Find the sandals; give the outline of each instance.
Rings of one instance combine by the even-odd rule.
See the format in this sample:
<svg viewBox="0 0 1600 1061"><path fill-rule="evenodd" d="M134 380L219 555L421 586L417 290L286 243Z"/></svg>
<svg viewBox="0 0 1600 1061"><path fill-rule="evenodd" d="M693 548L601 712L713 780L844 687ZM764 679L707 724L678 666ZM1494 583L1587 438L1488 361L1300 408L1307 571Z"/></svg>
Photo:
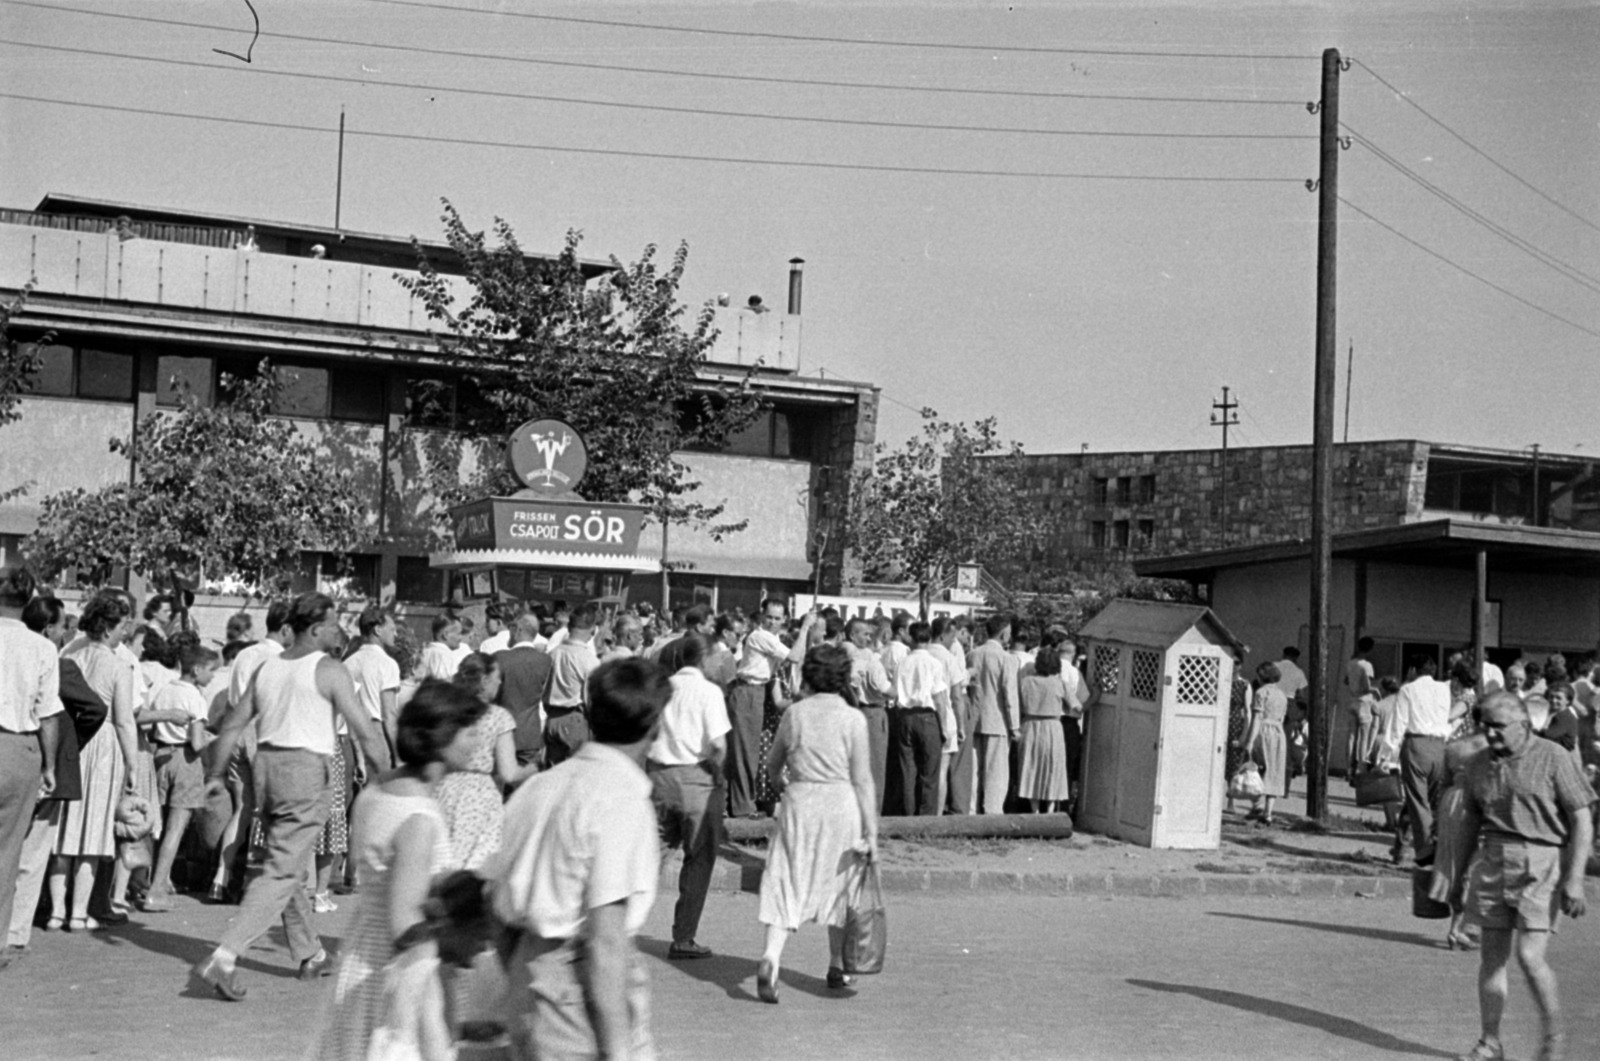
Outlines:
<svg viewBox="0 0 1600 1061"><path fill-rule="evenodd" d="M1504 1061L1504 1055L1503 1046L1497 1042L1492 1045L1480 1038L1470 1052L1460 1056L1457 1061Z"/></svg>
<svg viewBox="0 0 1600 1061"><path fill-rule="evenodd" d="M63 918L56 916L50 916L43 927L45 931L57 931L63 929L66 922Z"/></svg>
<svg viewBox="0 0 1600 1061"><path fill-rule="evenodd" d="M1471 936L1464 932L1450 932L1447 936L1447 948L1453 951L1457 950L1470 951L1477 949L1478 941Z"/></svg>
<svg viewBox="0 0 1600 1061"><path fill-rule="evenodd" d="M102 927L101 923L93 917L74 917L68 919L65 925L65 930L69 932L88 931L95 931Z"/></svg>

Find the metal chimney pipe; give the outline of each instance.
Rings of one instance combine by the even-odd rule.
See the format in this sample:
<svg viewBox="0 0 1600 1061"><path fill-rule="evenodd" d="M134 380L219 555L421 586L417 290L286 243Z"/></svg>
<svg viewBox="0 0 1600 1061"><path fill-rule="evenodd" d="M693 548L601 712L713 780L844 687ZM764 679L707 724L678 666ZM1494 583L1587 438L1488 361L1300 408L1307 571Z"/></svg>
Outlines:
<svg viewBox="0 0 1600 1061"><path fill-rule="evenodd" d="M796 257L789 260L791 267L789 275L788 314L796 316L801 315L802 297L802 286L803 276L802 271L804 259Z"/></svg>

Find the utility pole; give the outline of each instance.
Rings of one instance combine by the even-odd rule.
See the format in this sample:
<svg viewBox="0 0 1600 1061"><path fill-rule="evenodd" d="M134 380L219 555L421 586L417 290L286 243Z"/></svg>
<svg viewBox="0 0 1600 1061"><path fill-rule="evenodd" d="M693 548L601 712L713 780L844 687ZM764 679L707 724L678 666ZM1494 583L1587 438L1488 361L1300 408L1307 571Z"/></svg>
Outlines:
<svg viewBox="0 0 1600 1061"><path fill-rule="evenodd" d="M339 127L336 178L335 230L342 230L341 221L342 197L342 179L345 131L345 109L341 105L341 110Z"/></svg>
<svg viewBox="0 0 1600 1061"><path fill-rule="evenodd" d="M1541 526L1540 497L1540 444L1535 443L1531 445L1532 455L1532 488L1531 525L1536 526Z"/></svg>
<svg viewBox="0 0 1600 1061"><path fill-rule="evenodd" d="M1353 384L1353 338L1349 345L1349 351L1347 361L1347 377L1344 410L1343 443L1349 443L1350 410L1351 404L1351 391Z"/></svg>
<svg viewBox="0 0 1600 1061"><path fill-rule="evenodd" d="M1328 819L1328 759L1332 725L1328 636L1332 570L1332 489L1334 414L1336 386L1336 264L1338 155L1340 150L1338 110L1339 76L1343 67L1339 51L1331 48L1323 51L1320 114L1320 171L1315 187L1319 193L1315 360L1310 609L1310 737L1308 747L1307 817L1325 827Z"/></svg>
<svg viewBox="0 0 1600 1061"><path fill-rule="evenodd" d="M1228 431L1231 426L1237 426L1239 422L1236 411L1239 405L1237 399L1230 401L1230 388L1225 385L1222 389L1223 396L1220 402L1214 401L1212 405L1211 425L1222 428L1222 445L1220 479L1221 521L1221 542L1225 548L1228 543L1228 507L1227 488L1228 466Z"/></svg>

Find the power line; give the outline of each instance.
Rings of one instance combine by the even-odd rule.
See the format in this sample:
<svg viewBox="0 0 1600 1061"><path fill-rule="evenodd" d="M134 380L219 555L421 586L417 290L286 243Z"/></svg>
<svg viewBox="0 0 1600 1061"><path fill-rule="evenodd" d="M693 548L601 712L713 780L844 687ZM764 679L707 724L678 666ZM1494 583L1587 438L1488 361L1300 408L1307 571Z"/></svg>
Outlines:
<svg viewBox="0 0 1600 1061"><path fill-rule="evenodd" d="M1600 332L1561 316L1487 279L1405 234L1356 205L1341 195L1338 200L1351 209L1407 243L1462 273L1542 314L1592 336L1600 339Z"/></svg>
<svg viewBox="0 0 1600 1061"><path fill-rule="evenodd" d="M417 0L369 0L371 2L395 6L441 10L459 14L495 15L541 21L662 32L813 43L826 43L877 47L1017 53L1243 60L1288 60L1299 61L1320 59L1315 55L1151 51L913 41L781 33L777 32L716 29L501 10L479 10Z"/></svg>
<svg viewBox="0 0 1600 1061"><path fill-rule="evenodd" d="M1215 133L1074 130L911 122L734 111L631 102L610 101L499 90L463 88L448 85L412 83L366 78L238 66L13 40L0 37L0 43L18 47L218 71L229 75L237 73L316 80L320 81L563 104L727 118L881 128L895 128L928 131L1083 137L1221 140L1315 140L1315 134Z"/></svg>
<svg viewBox="0 0 1600 1061"><path fill-rule="evenodd" d="M579 147L351 129L346 135L388 140L600 156L849 171L1014 178L1189 183L1267 184L1304 183L1297 177L1273 177L1079 173L1048 171L1020 171L902 166L798 160L782 160ZM336 134L336 127L310 125L226 117L49 98L0 91L0 98L51 105L283 130Z"/></svg>
<svg viewBox="0 0 1600 1061"><path fill-rule="evenodd" d="M260 36L277 39L400 52L605 72L737 82L897 92L1049 99L1185 104L1304 106L1300 99L1224 99L1200 97L1040 91L895 84L734 74L547 59L498 53L448 49L266 31ZM236 27L105 11L98 11L19 0L0 0L7 4L75 14L225 32Z"/></svg>
<svg viewBox="0 0 1600 1061"><path fill-rule="evenodd" d="M1414 101L1405 93L1359 59L1352 59L1353 62L1394 93L1399 99L1415 109L1430 121L1437 125L1473 152L1538 196L1595 231L1600 231L1600 225L1562 203L1501 163Z"/></svg>
<svg viewBox="0 0 1600 1061"><path fill-rule="evenodd" d="M1473 221L1543 264L1547 265L1574 282L1596 293L1600 293L1600 279L1554 256L1472 208L1406 166L1367 138L1341 121L1341 126L1351 133L1353 138L1387 164Z"/></svg>

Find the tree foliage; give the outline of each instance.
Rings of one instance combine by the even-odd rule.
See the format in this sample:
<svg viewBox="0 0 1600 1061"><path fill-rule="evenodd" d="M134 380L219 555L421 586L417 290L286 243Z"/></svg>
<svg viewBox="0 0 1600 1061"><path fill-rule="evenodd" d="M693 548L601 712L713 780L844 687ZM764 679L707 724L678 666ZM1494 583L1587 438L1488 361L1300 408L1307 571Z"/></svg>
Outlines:
<svg viewBox="0 0 1600 1061"><path fill-rule="evenodd" d="M472 297L457 305L451 286L419 248L420 277L400 280L423 300L430 317L448 326L442 353L465 373L455 392L454 427L484 454L477 477L463 484L459 476L461 447L436 440L425 449L431 485L448 506L487 493L513 492L518 486L498 458L509 432L526 420L547 417L564 420L585 436L590 466L582 490L590 501L642 501L661 519L706 524L717 537L744 525L715 523L723 506L703 504L688 497L698 485L676 453L693 448L721 448L728 436L749 425L762 408L750 385L753 368L722 384L707 380L702 371L716 336L710 302L691 319L676 297L687 261L687 245L680 245L667 266L658 265L653 244L629 266L612 258L613 271L595 283L586 282L578 255L582 234L569 230L562 252L552 260L529 260L506 221L495 219L492 244L484 232L471 232L447 200L442 218L447 242L463 264ZM412 395L427 404L429 393Z"/></svg>
<svg viewBox="0 0 1600 1061"><path fill-rule="evenodd" d="M32 288L30 283L13 300L0 300L0 427L16 422L22 415L20 409L21 399L31 388L33 380L41 366L41 347L50 341L51 336L47 335L37 342L17 343L10 337L11 322L21 311ZM23 483L0 489L0 504L26 493L31 484Z"/></svg>
<svg viewBox="0 0 1600 1061"><path fill-rule="evenodd" d="M141 419L131 439L111 439L110 449L131 459L136 477L92 491L78 488L45 497L39 528L23 545L33 567L48 580L73 567L86 582L101 582L112 567L122 567L166 587L181 579L192 587L211 588L222 582L241 583L252 592L269 592L296 567L303 551L350 552L369 538L367 518L350 470L335 468L289 421L268 415L282 378L264 361L256 378L223 377L225 400L209 408L185 392L178 411L158 411Z"/></svg>
<svg viewBox="0 0 1600 1061"><path fill-rule="evenodd" d="M959 562L987 563L1028 550L1033 541L1037 519L1022 490L1021 446L1001 442L995 417L970 425L942 421L934 410L924 408L922 432L892 451L880 443L872 466L857 471L850 485L845 523L847 544L855 553L869 581L896 579L916 581L924 615L934 586Z"/></svg>

